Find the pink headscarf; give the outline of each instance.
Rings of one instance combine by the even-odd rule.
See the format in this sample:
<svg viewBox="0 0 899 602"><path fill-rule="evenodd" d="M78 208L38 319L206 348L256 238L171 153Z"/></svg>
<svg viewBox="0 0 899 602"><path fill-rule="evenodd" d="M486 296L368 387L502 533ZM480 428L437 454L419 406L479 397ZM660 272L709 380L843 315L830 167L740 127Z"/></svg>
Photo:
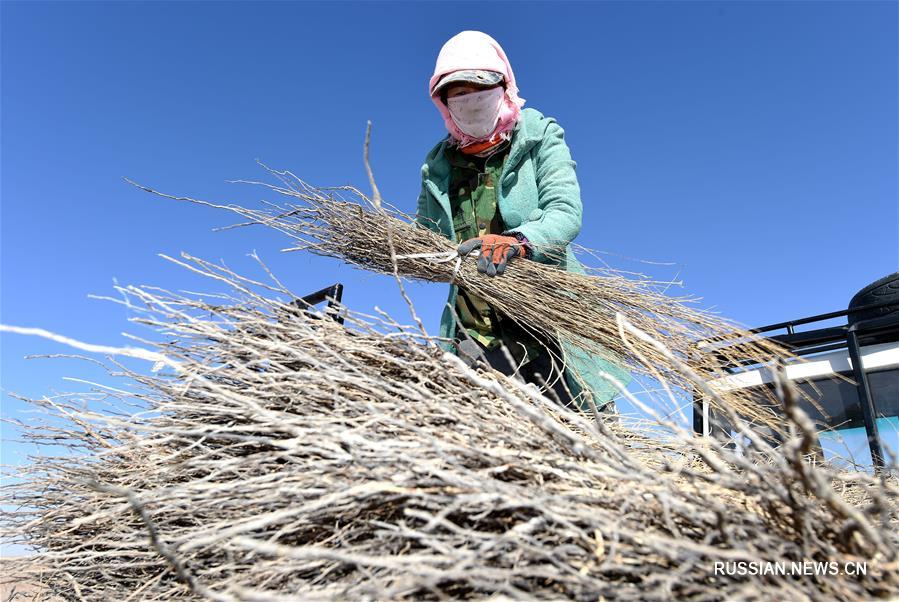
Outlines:
<svg viewBox="0 0 899 602"><path fill-rule="evenodd" d="M443 117L447 130L460 147L465 147L473 144L509 138L512 130L520 117L520 109L526 101L519 97L514 75L509 61L501 46L490 35L477 31L463 31L446 42L441 49L437 59L434 73L430 80L428 89L432 100ZM460 131L452 119L448 109L438 94L433 94L434 88L443 76L454 71L472 69L487 70L502 73L505 80L505 98L496 127L491 134L482 138L473 138Z"/></svg>

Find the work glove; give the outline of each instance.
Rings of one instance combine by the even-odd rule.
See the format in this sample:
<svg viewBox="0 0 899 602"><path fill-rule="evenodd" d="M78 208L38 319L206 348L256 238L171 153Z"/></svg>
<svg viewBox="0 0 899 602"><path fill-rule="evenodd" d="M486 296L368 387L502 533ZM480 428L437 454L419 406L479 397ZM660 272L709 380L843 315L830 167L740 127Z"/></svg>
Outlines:
<svg viewBox="0 0 899 602"><path fill-rule="evenodd" d="M516 257L525 256L523 244L517 238L510 236L490 234L467 240L459 245L457 251L460 256L465 257L477 248L481 250L477 263L478 272L491 276L502 275L506 268L507 262Z"/></svg>

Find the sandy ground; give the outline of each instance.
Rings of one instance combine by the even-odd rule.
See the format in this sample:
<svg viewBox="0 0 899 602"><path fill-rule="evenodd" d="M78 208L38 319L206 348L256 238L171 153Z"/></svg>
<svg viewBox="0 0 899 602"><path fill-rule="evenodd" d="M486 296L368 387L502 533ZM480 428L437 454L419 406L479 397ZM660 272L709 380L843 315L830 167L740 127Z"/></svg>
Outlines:
<svg viewBox="0 0 899 602"><path fill-rule="evenodd" d="M0 585L0 601L4 602L11 601L26 601L47 599L38 595L43 589L37 585L21 584L4 584ZM16 597L10 597L14 593Z"/></svg>
<svg viewBox="0 0 899 602"><path fill-rule="evenodd" d="M39 585L27 582L9 583L5 582L7 572L4 566L9 559L0 559L0 602L15 601L19 601L23 602L31 600L39 600L43 601L52 599L39 595L45 590ZM11 598L9 597L15 592L15 597Z"/></svg>

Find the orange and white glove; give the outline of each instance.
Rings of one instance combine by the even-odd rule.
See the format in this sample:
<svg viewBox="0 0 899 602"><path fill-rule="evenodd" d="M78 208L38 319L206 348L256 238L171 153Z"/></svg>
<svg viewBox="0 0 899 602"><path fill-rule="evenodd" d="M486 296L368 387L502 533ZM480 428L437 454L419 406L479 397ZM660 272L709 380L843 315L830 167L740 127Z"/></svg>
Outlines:
<svg viewBox="0 0 899 602"><path fill-rule="evenodd" d="M467 240L459 245L457 251L460 256L465 257L475 250L480 249L480 253L477 264L478 271L489 276L502 275L505 271L507 263L515 257L527 257L527 239L523 237L519 238L514 236L489 234L480 237Z"/></svg>

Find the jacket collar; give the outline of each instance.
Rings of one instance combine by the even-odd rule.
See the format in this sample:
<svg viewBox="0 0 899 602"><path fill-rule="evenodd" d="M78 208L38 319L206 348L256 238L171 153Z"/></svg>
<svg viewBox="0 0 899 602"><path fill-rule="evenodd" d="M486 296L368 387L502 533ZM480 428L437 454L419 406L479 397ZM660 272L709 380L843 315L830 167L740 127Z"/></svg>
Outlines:
<svg viewBox="0 0 899 602"><path fill-rule="evenodd" d="M535 145L542 140L546 127L545 119L542 114L535 110L528 108L521 111L521 118L516 125L512 141L513 142L508 161L507 169L515 169L524 157L531 149Z"/></svg>

